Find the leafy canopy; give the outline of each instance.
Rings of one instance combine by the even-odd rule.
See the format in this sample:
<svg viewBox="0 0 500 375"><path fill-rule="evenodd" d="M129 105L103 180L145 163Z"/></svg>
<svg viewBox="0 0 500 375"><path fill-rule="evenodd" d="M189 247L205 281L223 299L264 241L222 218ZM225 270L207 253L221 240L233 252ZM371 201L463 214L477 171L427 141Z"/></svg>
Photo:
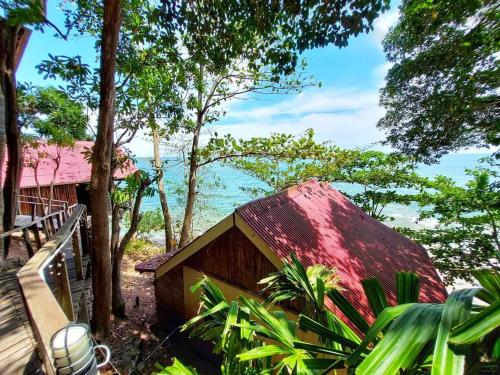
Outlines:
<svg viewBox="0 0 500 375"><path fill-rule="evenodd" d="M387 35L384 41L384 48L388 60L393 64L386 77L386 86L382 89L380 102L388 111L377 125L387 133L387 142L405 154L432 161L446 153L466 147L498 146L500 142L499 121L499 93L500 67L498 63L499 41L499 30L498 4L491 0L426 0L404 0L400 8L401 16L397 24Z"/></svg>
<svg viewBox="0 0 500 375"><path fill-rule="evenodd" d="M87 118L82 104L71 99L65 92L53 87L34 87L27 85L22 85L18 88L19 124L35 132L40 136L58 144L67 143L71 140L85 140L89 138L87 131Z"/></svg>
<svg viewBox="0 0 500 375"><path fill-rule="evenodd" d="M451 179L443 176L439 176L427 182L426 189L418 196L421 209L420 220L431 219L437 222L430 228L418 230L402 230L407 234L426 246L434 256L434 264L444 276L445 282L451 284L456 277L471 281L470 270L481 267L500 269L500 244L499 240L500 212L499 175L495 169L480 168L466 171L470 178L465 186L461 186Z"/></svg>

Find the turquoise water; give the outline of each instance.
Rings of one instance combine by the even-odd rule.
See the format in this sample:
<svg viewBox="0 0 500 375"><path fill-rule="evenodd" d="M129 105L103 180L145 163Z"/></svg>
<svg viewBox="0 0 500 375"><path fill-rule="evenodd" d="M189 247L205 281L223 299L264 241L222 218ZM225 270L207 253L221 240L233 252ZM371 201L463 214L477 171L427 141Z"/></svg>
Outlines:
<svg viewBox="0 0 500 375"><path fill-rule="evenodd" d="M241 188L265 186L262 182L228 166L217 164L200 173L203 182L200 191L200 200L195 214L194 225L196 235L202 233L228 215L237 207L255 198ZM479 165L479 159L484 158L488 154L456 154L444 156L438 165L422 165L418 168L421 175L428 177L439 175L444 175L452 178L460 184L464 184L468 180L465 170ZM182 220L185 199L183 167L179 160L170 157L166 162L165 174L164 178L167 186L167 191L170 208L173 213L174 222ZM395 221L387 223L390 225L410 227L432 225L432 222L422 223L415 223L418 215L417 206L402 206L394 205L386 208L385 214L395 217ZM158 196L144 198L141 210L148 210L160 207ZM353 192L360 188L352 185L334 183L333 186L348 192ZM139 168L151 170L151 159L139 158L137 162ZM161 241L157 234L154 239Z"/></svg>

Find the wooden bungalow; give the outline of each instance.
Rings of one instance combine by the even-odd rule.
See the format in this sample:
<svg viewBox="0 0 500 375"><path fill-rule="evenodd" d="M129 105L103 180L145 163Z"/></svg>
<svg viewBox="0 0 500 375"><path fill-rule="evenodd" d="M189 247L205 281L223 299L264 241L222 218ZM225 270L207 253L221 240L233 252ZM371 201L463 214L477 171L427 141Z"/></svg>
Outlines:
<svg viewBox="0 0 500 375"><path fill-rule="evenodd" d="M199 302L189 289L204 274L210 277L223 291L228 299L238 298L239 294L259 298L257 294L262 287L257 282L282 266L283 262L293 253L307 266L320 263L337 269L347 298L370 321L374 319L361 285L362 280L369 277L377 277L386 291L390 303L396 303L395 282L395 271L416 271L421 277L421 302L443 302L446 298L446 290L425 249L365 213L340 193L328 185L311 181L267 197L250 202L238 208L230 215L185 247L169 254L160 255L135 266L138 272L154 272L157 309L162 322L178 316L186 320L196 314Z"/></svg>
<svg viewBox="0 0 500 375"><path fill-rule="evenodd" d="M20 204L19 209L21 214L32 215L33 201L38 199L38 187L45 204L50 195L50 185L54 184L53 200L56 206L60 201L72 205L77 203L84 204L90 209L89 194L89 186L91 174L91 165L85 156L92 147L94 142L86 141L78 141L71 147L63 147L41 143L37 149L26 149L24 157L25 165L23 169L20 186ZM129 161L127 167L117 170L114 177L117 180L121 180L138 169ZM54 172L56 168L56 159L60 166L54 176Z"/></svg>

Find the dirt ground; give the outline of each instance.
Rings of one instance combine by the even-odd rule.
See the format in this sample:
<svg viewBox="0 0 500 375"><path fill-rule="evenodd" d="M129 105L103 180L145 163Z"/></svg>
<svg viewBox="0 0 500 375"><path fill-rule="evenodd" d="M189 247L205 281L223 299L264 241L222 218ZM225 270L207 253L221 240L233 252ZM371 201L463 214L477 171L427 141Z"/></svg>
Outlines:
<svg viewBox="0 0 500 375"><path fill-rule="evenodd" d="M134 265L137 261L125 256L123 262L123 270L122 283L123 293L126 304L126 311L127 319L121 319L113 318L111 332L111 336L104 341L112 350L112 364L116 369L109 368L107 374L114 374L118 373L125 374L150 374L154 369L154 364L158 361L168 364L168 356L164 345L159 345L162 338L157 326L156 308L152 274L140 274L134 270Z"/></svg>

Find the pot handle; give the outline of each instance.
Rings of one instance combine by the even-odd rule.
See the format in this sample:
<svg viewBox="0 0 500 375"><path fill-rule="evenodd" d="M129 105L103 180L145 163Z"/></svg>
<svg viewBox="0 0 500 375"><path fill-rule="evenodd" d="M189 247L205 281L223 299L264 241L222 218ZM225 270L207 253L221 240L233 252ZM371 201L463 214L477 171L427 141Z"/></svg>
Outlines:
<svg viewBox="0 0 500 375"><path fill-rule="evenodd" d="M97 368L100 368L107 364L110 360L111 356L111 352L108 346L104 345L96 345L95 347L94 345L94 350L99 349L100 349L104 350L105 354L105 358L103 362L98 364L97 363Z"/></svg>

